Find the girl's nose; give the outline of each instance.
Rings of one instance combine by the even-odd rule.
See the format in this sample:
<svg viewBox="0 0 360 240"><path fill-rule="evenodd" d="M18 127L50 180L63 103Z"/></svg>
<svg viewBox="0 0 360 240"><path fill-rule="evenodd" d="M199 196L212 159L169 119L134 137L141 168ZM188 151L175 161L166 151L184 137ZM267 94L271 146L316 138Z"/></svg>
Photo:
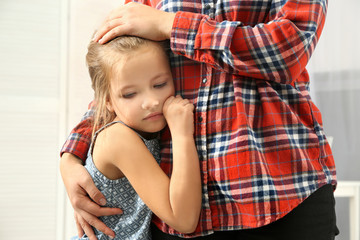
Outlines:
<svg viewBox="0 0 360 240"><path fill-rule="evenodd" d="M159 105L159 100L154 97L150 98L146 98L143 103L142 105L143 109L151 110L155 108Z"/></svg>

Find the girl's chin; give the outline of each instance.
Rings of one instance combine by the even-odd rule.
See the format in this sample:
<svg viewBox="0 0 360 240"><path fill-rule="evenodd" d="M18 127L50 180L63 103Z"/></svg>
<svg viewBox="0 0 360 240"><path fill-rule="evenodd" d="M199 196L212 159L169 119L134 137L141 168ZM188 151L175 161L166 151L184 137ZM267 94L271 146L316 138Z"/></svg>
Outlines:
<svg viewBox="0 0 360 240"><path fill-rule="evenodd" d="M161 126L154 128L150 129L146 129L146 131L137 131L139 134L147 139L149 139L157 137L160 131L162 130L166 127L166 123L164 126L160 127Z"/></svg>
<svg viewBox="0 0 360 240"><path fill-rule="evenodd" d="M146 139L152 139L157 137L159 133L159 131L153 132L140 132L138 131L139 134Z"/></svg>

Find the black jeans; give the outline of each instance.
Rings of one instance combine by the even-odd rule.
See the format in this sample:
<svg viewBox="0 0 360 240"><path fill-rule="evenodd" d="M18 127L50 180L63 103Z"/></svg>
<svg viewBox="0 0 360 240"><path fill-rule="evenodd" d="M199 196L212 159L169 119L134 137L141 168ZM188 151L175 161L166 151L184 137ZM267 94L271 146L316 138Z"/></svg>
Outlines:
<svg viewBox="0 0 360 240"><path fill-rule="evenodd" d="M332 186L330 184L322 187L315 192L301 204L288 214L282 218L268 225L259 228L233 231L219 231L207 236L192 238L198 240L260 240L332 240L340 233L336 225L335 202ZM160 231L156 226L152 225L152 240L178 240L182 238L166 234Z"/></svg>

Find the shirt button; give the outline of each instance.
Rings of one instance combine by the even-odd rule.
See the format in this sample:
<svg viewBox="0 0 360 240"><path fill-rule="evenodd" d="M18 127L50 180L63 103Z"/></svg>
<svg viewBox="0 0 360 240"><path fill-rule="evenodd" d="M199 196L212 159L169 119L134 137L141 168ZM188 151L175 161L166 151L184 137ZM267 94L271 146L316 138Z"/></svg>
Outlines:
<svg viewBox="0 0 360 240"><path fill-rule="evenodd" d="M207 79L205 77L202 81L203 84L204 82L204 85L207 81Z"/></svg>
<svg viewBox="0 0 360 240"><path fill-rule="evenodd" d="M210 4L206 4L205 7L206 10L208 10L212 7L211 6Z"/></svg>
<svg viewBox="0 0 360 240"><path fill-rule="evenodd" d="M200 115L198 118L198 122L202 122L203 120L203 119Z"/></svg>

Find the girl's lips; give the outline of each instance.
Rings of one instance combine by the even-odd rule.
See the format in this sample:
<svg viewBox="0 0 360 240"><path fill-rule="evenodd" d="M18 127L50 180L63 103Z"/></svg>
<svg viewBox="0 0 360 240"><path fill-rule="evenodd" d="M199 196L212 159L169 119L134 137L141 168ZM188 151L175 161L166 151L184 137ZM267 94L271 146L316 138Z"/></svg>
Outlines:
<svg viewBox="0 0 360 240"><path fill-rule="evenodd" d="M163 114L159 112L155 113L152 113L148 115L143 119L145 120L156 120L163 117Z"/></svg>

